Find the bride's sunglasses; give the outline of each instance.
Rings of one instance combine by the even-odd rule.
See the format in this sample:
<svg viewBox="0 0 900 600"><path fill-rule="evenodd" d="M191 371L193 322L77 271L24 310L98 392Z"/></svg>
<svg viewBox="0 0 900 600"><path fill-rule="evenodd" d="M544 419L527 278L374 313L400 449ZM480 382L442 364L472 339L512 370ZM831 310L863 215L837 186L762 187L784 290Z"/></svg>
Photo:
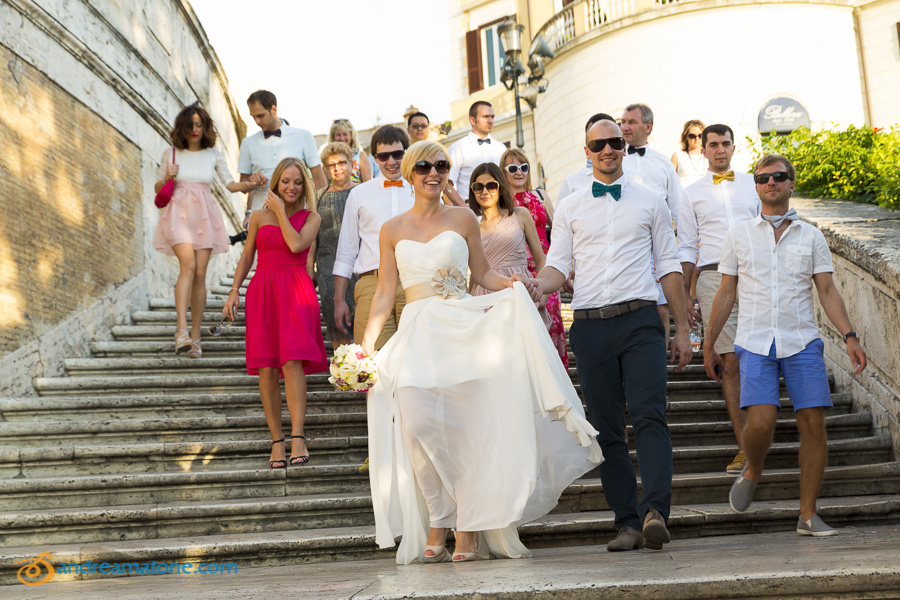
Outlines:
<svg viewBox="0 0 900 600"><path fill-rule="evenodd" d="M450 169L450 162L447 160L439 160L434 163L428 161L422 160L415 163L413 167L415 174L422 176L427 175L431 172L432 168L440 175L443 175L448 173Z"/></svg>
<svg viewBox="0 0 900 600"><path fill-rule="evenodd" d="M505 167L506 171L510 174L516 174L520 169L523 174L527 174L529 170L529 166L528 163L524 163L521 165L510 164Z"/></svg>

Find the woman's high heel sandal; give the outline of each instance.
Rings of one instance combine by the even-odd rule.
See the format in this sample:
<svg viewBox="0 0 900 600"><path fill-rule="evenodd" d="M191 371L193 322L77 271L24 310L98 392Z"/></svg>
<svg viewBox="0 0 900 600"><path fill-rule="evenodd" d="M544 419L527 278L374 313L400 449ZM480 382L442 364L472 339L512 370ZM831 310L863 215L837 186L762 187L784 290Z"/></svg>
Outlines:
<svg viewBox="0 0 900 600"><path fill-rule="evenodd" d="M444 545L426 545L421 562L426 563L433 563L446 562L451 560L449 553Z"/></svg>
<svg viewBox="0 0 900 600"><path fill-rule="evenodd" d="M181 329L176 329L175 338L175 354L179 355L186 352L190 349L192 343L188 331Z"/></svg>
<svg viewBox="0 0 900 600"><path fill-rule="evenodd" d="M305 464L310 461L310 457L308 453L300 456L292 456L289 461L289 464L292 466ZM293 445L293 439L298 438L303 439L305 443L305 437L302 435L292 435L292 451L294 450Z"/></svg>
<svg viewBox="0 0 900 600"><path fill-rule="evenodd" d="M475 560L476 556L476 552L462 553L455 552L452 557L452 562L465 562Z"/></svg>
<svg viewBox="0 0 900 600"><path fill-rule="evenodd" d="M187 353L188 357L193 358L201 358L202 356L201 342L198 338L198 340L192 340L189 344L191 348Z"/></svg>
<svg viewBox="0 0 900 600"><path fill-rule="evenodd" d="M270 460L268 464L270 469L285 469L287 465L287 461L284 459L278 460ZM271 442L273 447L278 443L282 443L285 441L284 438Z"/></svg>

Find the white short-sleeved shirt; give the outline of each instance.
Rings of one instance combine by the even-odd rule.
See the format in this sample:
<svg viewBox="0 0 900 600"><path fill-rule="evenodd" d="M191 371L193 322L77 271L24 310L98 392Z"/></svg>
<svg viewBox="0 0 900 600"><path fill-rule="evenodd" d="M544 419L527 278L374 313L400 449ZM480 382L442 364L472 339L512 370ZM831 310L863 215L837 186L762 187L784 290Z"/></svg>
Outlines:
<svg viewBox="0 0 900 600"><path fill-rule="evenodd" d="M507 149L505 145L489 135L484 139L486 143L478 144L479 137L471 131L467 136L452 144L449 150L450 160L452 165L450 170L449 179L453 184L460 196L464 201L468 200L470 177L474 168L483 163L492 162L499 166L501 157Z"/></svg>
<svg viewBox="0 0 900 600"><path fill-rule="evenodd" d="M358 185L351 190L346 200L333 269L333 275L348 278L354 273L360 274L379 268L380 258L379 237L382 226L390 219L413 208L414 199L407 180L401 179L402 186L385 186L386 179L381 174L378 177Z"/></svg>
<svg viewBox="0 0 900 600"><path fill-rule="evenodd" d="M309 131L281 124L281 136L272 135L267 140L262 131L243 139L240 148L238 171L245 176L259 171L270 179L276 166L285 158L300 158L311 169L321 164L314 138ZM267 194L266 189L250 192L250 207L255 210L262 207Z"/></svg>
<svg viewBox="0 0 900 600"><path fill-rule="evenodd" d="M756 217L760 212L760 200L751 174L734 172L734 181L723 180L718 184L714 184L712 171L707 171L706 175L683 190L681 202L681 214L678 220L679 226L677 234L681 262L695 264L701 267L717 263L721 255L722 243L728 230L738 224Z"/></svg>
<svg viewBox="0 0 900 600"><path fill-rule="evenodd" d="M823 234L815 227L799 220L792 221L776 244L773 226L760 216L731 228L725 236L718 270L722 274L738 276L738 323L735 344L755 354L767 356L774 340L778 359L799 353L820 335L814 317L812 299L813 274L833 271L831 254Z"/></svg>
<svg viewBox="0 0 900 600"><path fill-rule="evenodd" d="M674 223L677 228L680 211L681 191L681 184L670 158L659 152L645 145L637 148L642 148L646 151L642 157L637 153L625 154L623 161L623 171L635 180L663 193Z"/></svg>
<svg viewBox="0 0 900 600"><path fill-rule="evenodd" d="M546 264L567 276L574 259L575 271L575 286L572 309L591 309L638 299L658 301L659 294L650 264L651 256L655 261L658 278L673 272L681 273L675 237L671 224L669 212L662 194L623 175L614 183L622 185L622 196L617 202L609 193L595 198L590 185L559 200L554 215L551 235L552 239Z"/></svg>

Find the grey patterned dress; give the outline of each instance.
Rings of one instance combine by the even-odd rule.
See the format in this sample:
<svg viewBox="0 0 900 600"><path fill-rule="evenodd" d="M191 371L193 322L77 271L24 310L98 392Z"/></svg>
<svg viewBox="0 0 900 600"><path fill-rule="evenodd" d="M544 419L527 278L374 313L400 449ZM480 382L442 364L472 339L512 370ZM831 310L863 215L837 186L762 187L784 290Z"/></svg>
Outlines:
<svg viewBox="0 0 900 600"><path fill-rule="evenodd" d="M354 275L349 282L345 298L350 310L351 322L346 335L337 329L334 319L334 282L333 269L344 210L350 189L339 191L331 191L327 188L320 193L317 202L317 212L322 219L318 234L315 260L318 285L321 298L320 304L323 321L326 325L328 340L333 342L337 340L343 343L353 343L352 321L355 309L354 288L357 277Z"/></svg>

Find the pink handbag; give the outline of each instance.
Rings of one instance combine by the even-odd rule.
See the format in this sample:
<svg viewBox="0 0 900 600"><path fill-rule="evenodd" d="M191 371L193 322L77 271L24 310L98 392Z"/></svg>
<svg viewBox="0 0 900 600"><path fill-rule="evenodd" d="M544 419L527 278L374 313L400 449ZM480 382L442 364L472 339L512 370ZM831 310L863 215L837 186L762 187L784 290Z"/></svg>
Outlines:
<svg viewBox="0 0 900 600"><path fill-rule="evenodd" d="M172 179L165 183L156 195L154 201L156 207L160 209L165 208L170 201L174 190L175 181ZM172 164L175 164L175 149L173 146L172 159Z"/></svg>

